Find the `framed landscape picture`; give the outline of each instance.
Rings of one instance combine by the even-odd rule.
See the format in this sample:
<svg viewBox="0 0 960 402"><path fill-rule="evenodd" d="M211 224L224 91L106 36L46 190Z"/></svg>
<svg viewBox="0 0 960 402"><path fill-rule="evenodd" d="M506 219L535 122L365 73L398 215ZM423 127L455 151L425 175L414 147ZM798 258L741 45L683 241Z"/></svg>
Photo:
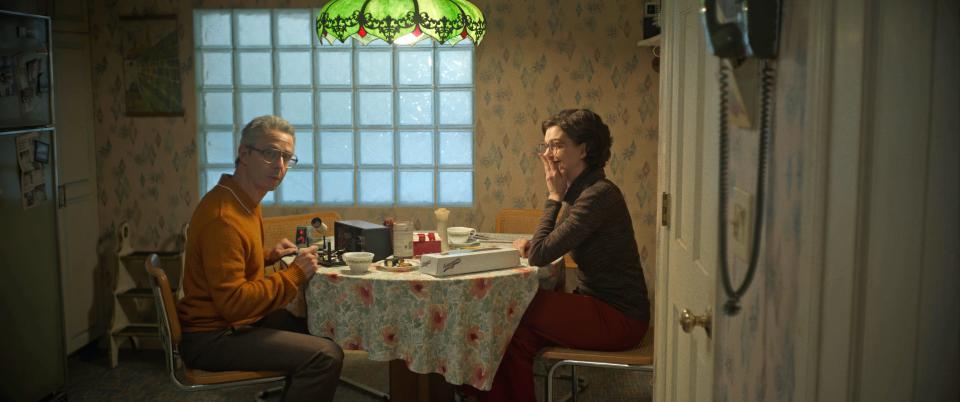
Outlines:
<svg viewBox="0 0 960 402"><path fill-rule="evenodd" d="M120 36L123 46L123 80L125 99L125 115L130 116L182 116L183 112L176 16L132 16L120 18Z"/></svg>

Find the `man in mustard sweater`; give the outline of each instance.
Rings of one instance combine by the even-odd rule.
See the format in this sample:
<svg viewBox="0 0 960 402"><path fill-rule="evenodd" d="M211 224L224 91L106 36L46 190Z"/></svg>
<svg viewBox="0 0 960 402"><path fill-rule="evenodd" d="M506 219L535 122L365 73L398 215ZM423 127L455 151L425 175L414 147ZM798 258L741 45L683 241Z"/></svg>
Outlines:
<svg viewBox="0 0 960 402"><path fill-rule="evenodd" d="M210 371L245 370L282 371L288 373L283 401L333 401L343 361L343 350L330 339L309 335L305 320L292 315L283 307L297 296L299 287L308 281L317 268L316 247L298 249L287 238L271 250L264 250L260 200L280 184L289 166L296 164L294 130L286 120L275 116L260 116L248 123L242 132L233 175L223 175L216 186L202 198L189 223L183 284L184 296L178 304L178 313L183 330L180 352L188 366ZM264 266L273 264L282 256L295 252L296 256L289 268L268 277L264 276Z"/></svg>

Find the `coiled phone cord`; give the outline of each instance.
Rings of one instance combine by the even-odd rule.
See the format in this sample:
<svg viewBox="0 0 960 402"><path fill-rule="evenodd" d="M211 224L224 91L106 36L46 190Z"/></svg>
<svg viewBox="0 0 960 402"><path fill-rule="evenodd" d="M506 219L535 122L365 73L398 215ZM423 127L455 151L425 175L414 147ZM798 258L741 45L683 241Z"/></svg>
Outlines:
<svg viewBox="0 0 960 402"><path fill-rule="evenodd" d="M726 233L727 217L727 186L729 147L728 143L727 112L729 81L729 65L721 61L719 75L720 103L719 120L720 124L719 189L719 243L721 275L723 287L728 299L724 306L724 312L728 315L735 315L741 310L740 300L750 286L756 271L764 212L764 201L767 157L771 131L774 102L772 93L775 82L775 71L772 60L762 60L760 133L756 189L756 204L752 243L748 268L742 283L735 290L732 284L731 274L727 259L727 237Z"/></svg>

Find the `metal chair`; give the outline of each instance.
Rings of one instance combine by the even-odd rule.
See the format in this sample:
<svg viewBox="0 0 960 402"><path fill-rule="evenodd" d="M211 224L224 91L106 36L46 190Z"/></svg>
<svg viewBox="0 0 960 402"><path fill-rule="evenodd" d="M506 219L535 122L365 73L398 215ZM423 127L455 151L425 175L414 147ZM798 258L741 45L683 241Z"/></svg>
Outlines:
<svg viewBox="0 0 960 402"><path fill-rule="evenodd" d="M570 366L571 386L571 393L572 401L576 402L578 393L587 387L587 383L578 381L575 367L584 366L650 372L654 371L653 360L653 328L650 326L643 341L635 348L622 351L610 352L554 347L544 348L539 357L546 359L559 361L552 365L548 372L545 388L546 402L553 402L553 383L554 373L560 366Z"/></svg>
<svg viewBox="0 0 960 402"><path fill-rule="evenodd" d="M152 254L145 260L145 265L153 292L158 316L160 337L164 350L167 368L171 379L178 388L188 391L197 391L249 385L274 383L282 388L285 380L285 373L273 371L220 371L214 372L189 368L183 363L178 350L182 335L181 330L169 281L165 272L160 266L160 260L158 254ZM264 397L265 393L259 393L258 399Z"/></svg>

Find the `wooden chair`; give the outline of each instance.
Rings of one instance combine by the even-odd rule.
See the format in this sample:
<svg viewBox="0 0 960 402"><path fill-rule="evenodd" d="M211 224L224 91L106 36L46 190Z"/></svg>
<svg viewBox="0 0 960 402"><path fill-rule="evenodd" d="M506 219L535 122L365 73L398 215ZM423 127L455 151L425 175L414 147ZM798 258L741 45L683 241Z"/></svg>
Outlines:
<svg viewBox="0 0 960 402"><path fill-rule="evenodd" d="M576 366L585 366L638 371L653 372L653 327L649 327L643 341L635 348L623 351L611 352L586 350L556 347L549 347L541 350L540 358L559 361L552 365L547 374L547 379L545 387L546 402L553 402L553 383L554 373L560 366L570 366L571 388L572 401L576 402L578 392L586 388L586 383L578 381Z"/></svg>
<svg viewBox="0 0 960 402"><path fill-rule="evenodd" d="M526 233L533 234L538 224L543 213L543 210L531 209L503 209L496 215L496 233ZM564 255L564 266L568 268L577 268L577 266L568 253Z"/></svg>
<svg viewBox="0 0 960 402"><path fill-rule="evenodd" d="M287 238L294 242L296 227L301 226L311 228L311 222L313 218L318 217L328 226L328 235L332 235L334 228L334 222L342 220L341 214L330 211L321 211L301 214L266 217L262 217L263 227L263 242L264 250L268 250L274 247L281 239Z"/></svg>
<svg viewBox="0 0 960 402"><path fill-rule="evenodd" d="M503 209L496 215L496 233L527 233L532 234L538 224L543 211L535 209Z"/></svg>
<svg viewBox="0 0 960 402"><path fill-rule="evenodd" d="M179 354L179 344L182 338L181 329L170 284L165 272L160 266L160 260L158 254L152 254L145 260L145 266L155 299L159 326L160 339L163 346L168 370L170 378L178 388L188 391L197 391L258 384L273 383L282 387L285 380L285 373L272 371L223 371L213 372L189 368L183 362Z"/></svg>

